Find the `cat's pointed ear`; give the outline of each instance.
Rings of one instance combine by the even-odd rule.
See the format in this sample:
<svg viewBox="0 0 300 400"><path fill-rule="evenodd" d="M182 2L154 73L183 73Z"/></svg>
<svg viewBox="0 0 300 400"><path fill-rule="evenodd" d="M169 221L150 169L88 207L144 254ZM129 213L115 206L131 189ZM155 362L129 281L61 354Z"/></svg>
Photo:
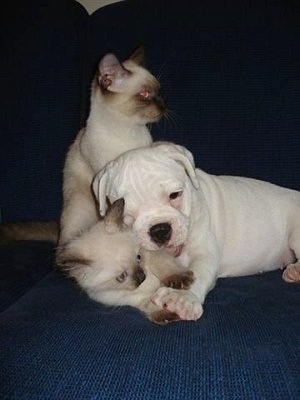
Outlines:
<svg viewBox="0 0 300 400"><path fill-rule="evenodd" d="M133 61L137 64L141 66L145 66L145 50L143 46L139 46L129 57L129 59Z"/></svg>
<svg viewBox="0 0 300 400"><path fill-rule="evenodd" d="M112 53L108 53L100 60L98 68L99 75L98 78L99 84L105 89L118 90L118 87L121 87L124 80L127 77L129 73L122 65L116 56Z"/></svg>
<svg viewBox="0 0 300 400"><path fill-rule="evenodd" d="M105 227L108 233L115 233L121 230L123 226L123 222L124 210L125 202L123 198L119 198L121 199L116 200L108 209L104 218Z"/></svg>

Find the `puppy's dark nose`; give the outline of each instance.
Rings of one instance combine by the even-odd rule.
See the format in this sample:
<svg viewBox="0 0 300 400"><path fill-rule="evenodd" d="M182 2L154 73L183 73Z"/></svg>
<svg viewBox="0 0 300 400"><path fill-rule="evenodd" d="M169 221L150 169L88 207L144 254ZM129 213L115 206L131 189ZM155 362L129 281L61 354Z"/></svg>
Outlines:
<svg viewBox="0 0 300 400"><path fill-rule="evenodd" d="M154 242L159 245L163 245L164 244L170 239L172 231L171 225L168 223L161 223L152 226L149 231L149 234L153 242Z"/></svg>
<svg viewBox="0 0 300 400"><path fill-rule="evenodd" d="M142 268L139 267L134 271L133 278L137 285L138 286L145 280L146 276Z"/></svg>

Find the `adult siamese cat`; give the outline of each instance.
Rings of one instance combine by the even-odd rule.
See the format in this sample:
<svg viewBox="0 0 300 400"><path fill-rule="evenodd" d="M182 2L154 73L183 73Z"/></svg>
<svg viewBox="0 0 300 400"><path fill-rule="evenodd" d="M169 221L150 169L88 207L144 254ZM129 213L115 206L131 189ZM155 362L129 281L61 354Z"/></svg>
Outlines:
<svg viewBox="0 0 300 400"><path fill-rule="evenodd" d="M162 324L179 319L178 315L154 304L151 299L160 287L165 286L185 290L189 289L194 280L193 273L182 268L175 258L165 251L158 251L152 252L141 249L133 232L123 225L124 199L117 199L110 207L103 220L95 224L82 235L59 247L57 255L57 263L68 275L76 280L80 287L86 291L89 297L106 305L115 306L129 305L137 308L144 313L153 322Z"/></svg>
<svg viewBox="0 0 300 400"><path fill-rule="evenodd" d="M140 46L128 59L121 63L115 55L111 53L105 55L99 62L98 69L91 86L90 113L85 127L81 129L67 154L63 174L63 204L60 225L59 245L64 244L79 235L92 225L98 221L98 212L91 189L91 183L94 176L105 164L127 150L150 145L153 141L146 124L158 121L164 113L165 109L164 102L159 93L160 85L156 78L147 70L143 67L144 61L144 49ZM0 237L12 240L47 240L57 242L58 236L58 225L54 223L47 224L41 223L9 224L1 227Z"/></svg>
<svg viewBox="0 0 300 400"><path fill-rule="evenodd" d="M144 53L142 48L138 48L129 58L121 64L113 54L108 54L100 61L97 75L92 82L90 114L85 128L80 131L69 151L65 162L63 191L64 197L59 244L64 244L84 231L98 220L98 214L91 188L92 179L97 172L109 161L115 158L122 153L134 148L143 147L151 145L152 139L146 124L158 121L162 116L165 110L164 103L159 93L159 82L142 65L144 61Z"/></svg>

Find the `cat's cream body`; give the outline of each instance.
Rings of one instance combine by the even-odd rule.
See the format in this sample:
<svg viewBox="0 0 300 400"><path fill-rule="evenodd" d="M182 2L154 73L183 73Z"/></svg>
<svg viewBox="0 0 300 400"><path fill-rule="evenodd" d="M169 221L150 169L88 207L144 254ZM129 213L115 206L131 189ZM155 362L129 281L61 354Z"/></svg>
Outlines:
<svg viewBox="0 0 300 400"><path fill-rule="evenodd" d="M98 212L91 189L91 184L94 176L105 164L124 152L132 149L151 145L152 139L146 124L159 120L164 111L163 101L159 96L159 83L147 70L140 65L143 58L142 50L138 49L130 58L121 64L114 55L108 54L100 61L98 73L92 83L90 113L86 125L79 133L70 148L65 161L63 184L63 206L61 219L59 245L64 244L83 232L98 220Z"/></svg>

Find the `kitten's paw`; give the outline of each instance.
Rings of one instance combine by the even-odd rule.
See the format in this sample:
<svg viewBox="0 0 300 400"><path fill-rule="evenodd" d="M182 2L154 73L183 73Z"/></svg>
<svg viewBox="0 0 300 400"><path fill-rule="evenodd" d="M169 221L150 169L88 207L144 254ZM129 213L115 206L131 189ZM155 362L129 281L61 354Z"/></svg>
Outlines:
<svg viewBox="0 0 300 400"><path fill-rule="evenodd" d="M166 323L178 321L180 320L179 316L175 313L171 312L167 310L160 310L149 315L148 317L150 321L161 325L168 324Z"/></svg>
<svg viewBox="0 0 300 400"><path fill-rule="evenodd" d="M297 263L288 265L284 271L282 275L283 280L288 283L300 283L300 262L298 261Z"/></svg>
<svg viewBox="0 0 300 400"><path fill-rule="evenodd" d="M177 314L181 320L198 320L201 316L203 312L203 308L197 297L193 293L189 291L183 290L178 290L170 288L164 287L160 287L156 292L151 299L153 303L172 313Z"/></svg>
<svg viewBox="0 0 300 400"><path fill-rule="evenodd" d="M194 281L194 275L192 271L188 271L180 273L171 275L166 278L161 282L164 286L176 289L189 289L192 284Z"/></svg>

